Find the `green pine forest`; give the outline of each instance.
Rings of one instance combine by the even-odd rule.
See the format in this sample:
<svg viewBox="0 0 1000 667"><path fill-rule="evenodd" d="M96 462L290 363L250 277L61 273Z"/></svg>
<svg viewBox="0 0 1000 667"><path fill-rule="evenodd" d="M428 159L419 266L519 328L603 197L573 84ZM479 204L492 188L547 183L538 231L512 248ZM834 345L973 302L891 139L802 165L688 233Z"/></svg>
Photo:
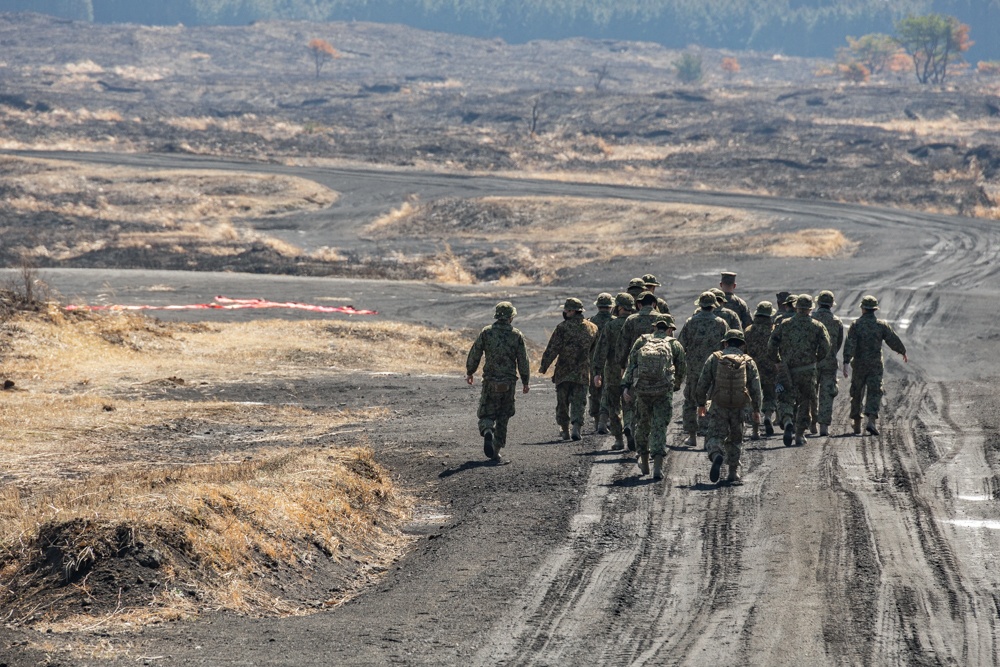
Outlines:
<svg viewBox="0 0 1000 667"><path fill-rule="evenodd" d="M905 16L938 13L954 16L972 27L971 37L976 43L967 55L969 60L1000 60L1000 0L162 0L153 3L130 0L0 0L0 11L35 11L73 19L109 23L180 24L244 24L263 19L324 20L350 20L401 23L419 28L484 37L498 37L512 43L579 36L592 38L653 41L675 49L694 44L709 47L781 52L787 55L832 56L848 35L859 36L873 32L892 33L894 23Z"/></svg>

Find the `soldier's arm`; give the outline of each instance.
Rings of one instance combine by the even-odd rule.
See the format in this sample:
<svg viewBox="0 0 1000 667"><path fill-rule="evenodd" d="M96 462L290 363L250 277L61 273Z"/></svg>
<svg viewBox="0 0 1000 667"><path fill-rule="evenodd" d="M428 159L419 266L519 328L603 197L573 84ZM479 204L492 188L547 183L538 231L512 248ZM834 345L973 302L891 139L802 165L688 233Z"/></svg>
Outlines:
<svg viewBox="0 0 1000 667"><path fill-rule="evenodd" d="M684 378L685 378L687 369L686 354L682 344L678 340L674 339L672 343L674 363L674 391L678 391Z"/></svg>
<svg viewBox="0 0 1000 667"><path fill-rule="evenodd" d="M895 352L906 357L906 350L905 346L899 337L888 323L884 323L884 339L889 348Z"/></svg>
<svg viewBox="0 0 1000 667"><path fill-rule="evenodd" d="M838 321L836 324L836 332L835 336L831 338L831 356L836 357L837 353L841 350L844 340L844 328L843 323Z"/></svg>
<svg viewBox="0 0 1000 667"><path fill-rule="evenodd" d="M592 370L594 375L602 375L605 364L606 364L609 344L608 327L606 326L599 333L595 351L593 357Z"/></svg>
<svg viewBox="0 0 1000 667"><path fill-rule="evenodd" d="M623 387L632 385L638 362L638 351L645 343L644 337L639 337L633 344L627 356L626 370L621 383Z"/></svg>
<svg viewBox="0 0 1000 667"><path fill-rule="evenodd" d="M635 343L631 339L633 326L627 320L619 335L618 346L618 357L621 367L625 369L629 361L631 346Z"/></svg>
<svg viewBox="0 0 1000 667"><path fill-rule="evenodd" d="M563 327L557 326L550 337L549 341L541 359L539 372L543 375L556 358L562 345Z"/></svg>
<svg viewBox="0 0 1000 667"><path fill-rule="evenodd" d="M762 405L763 398L762 393L759 370L755 362L751 359L747 365L747 384L753 407L753 412L760 412Z"/></svg>
<svg viewBox="0 0 1000 667"><path fill-rule="evenodd" d="M522 384L527 387L530 380L530 367L524 339L522 335L518 337L516 357L517 368Z"/></svg>
<svg viewBox="0 0 1000 667"><path fill-rule="evenodd" d="M714 384L715 373L719 355L713 352L707 359L701 371L694 393L696 401L699 407L705 406L710 390Z"/></svg>
<svg viewBox="0 0 1000 667"><path fill-rule="evenodd" d="M780 346L782 338L781 325L785 321L783 321L776 326L775 326L769 338L767 346L767 353L770 361L777 363L781 363L780 350Z"/></svg>
<svg viewBox="0 0 1000 667"><path fill-rule="evenodd" d="M467 376L470 377L474 375L478 368L484 353L484 338L486 330L482 330L478 336L468 354L466 362L466 366Z"/></svg>
<svg viewBox="0 0 1000 667"><path fill-rule="evenodd" d="M843 353L843 362L845 367L849 365L854 357L856 345L856 334L855 325L853 322L850 327L844 344Z"/></svg>
<svg viewBox="0 0 1000 667"><path fill-rule="evenodd" d="M831 340L828 332L825 326L815 320L813 321L816 325L817 337L816 361L819 362L825 359L829 355L831 347Z"/></svg>

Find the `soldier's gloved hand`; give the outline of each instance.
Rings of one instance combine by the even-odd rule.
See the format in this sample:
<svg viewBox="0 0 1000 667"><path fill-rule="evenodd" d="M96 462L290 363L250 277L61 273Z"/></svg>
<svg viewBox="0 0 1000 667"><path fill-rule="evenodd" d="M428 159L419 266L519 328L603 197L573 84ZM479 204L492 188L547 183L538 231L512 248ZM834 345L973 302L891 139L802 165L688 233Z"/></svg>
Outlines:
<svg viewBox="0 0 1000 667"><path fill-rule="evenodd" d="M466 378L466 382L470 385L474 385L474 376L469 374Z"/></svg>
<svg viewBox="0 0 1000 667"><path fill-rule="evenodd" d="M908 363L908 358L906 354L905 353L902 355L904 362L904 363Z"/></svg>
<svg viewBox="0 0 1000 667"><path fill-rule="evenodd" d="M525 394L529 393L530 388L528 384L524 382L522 389L522 393Z"/></svg>
<svg viewBox="0 0 1000 667"><path fill-rule="evenodd" d="M776 383L775 387L775 391L776 393L780 393L784 392L784 388L783 384L779 383Z"/></svg>

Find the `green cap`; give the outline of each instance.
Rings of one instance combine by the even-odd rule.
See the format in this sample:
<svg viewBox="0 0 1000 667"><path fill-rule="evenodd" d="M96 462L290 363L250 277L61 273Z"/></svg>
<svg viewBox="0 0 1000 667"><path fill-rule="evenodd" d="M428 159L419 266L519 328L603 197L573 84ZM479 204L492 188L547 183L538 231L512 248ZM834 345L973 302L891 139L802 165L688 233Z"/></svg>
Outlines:
<svg viewBox="0 0 1000 667"><path fill-rule="evenodd" d="M635 309L635 301L634 297L626 292L621 292L615 298L615 304L619 307L624 308L631 311Z"/></svg>
<svg viewBox="0 0 1000 667"><path fill-rule="evenodd" d="M614 305L614 297L609 293L602 293L598 295L597 299L594 303L595 306L600 307L610 307Z"/></svg>
<svg viewBox="0 0 1000 667"><path fill-rule="evenodd" d="M798 296L795 302L795 309L812 309L814 305L813 300L811 296L807 294L802 295Z"/></svg>
<svg viewBox="0 0 1000 667"><path fill-rule="evenodd" d="M738 340L745 343L745 337L743 332L737 329L729 329L726 333L724 339L720 342L725 343L731 340Z"/></svg>
<svg viewBox="0 0 1000 667"><path fill-rule="evenodd" d="M660 284L656 279L655 275L651 274L646 274L642 277L643 285L648 287L649 285L656 286L660 286Z"/></svg>
<svg viewBox="0 0 1000 667"><path fill-rule="evenodd" d="M504 301L497 304L495 308L495 313L494 317L497 319L512 319L516 314L516 309L512 303Z"/></svg>
<svg viewBox="0 0 1000 667"><path fill-rule="evenodd" d="M827 305L832 306L835 302L835 298L833 293L829 290L825 290L820 292L817 298L817 303L821 305Z"/></svg>
<svg viewBox="0 0 1000 667"><path fill-rule="evenodd" d="M871 310L877 310L879 306L877 298L871 295L867 295L862 298L860 306L864 309Z"/></svg>
<svg viewBox="0 0 1000 667"><path fill-rule="evenodd" d="M568 298L565 302L563 309L565 311L584 311L583 303L580 299L574 298Z"/></svg>
<svg viewBox="0 0 1000 667"><path fill-rule="evenodd" d="M755 316L767 316L769 317L774 315L775 309L773 305L770 301L765 301L758 302L756 309Z"/></svg>
<svg viewBox="0 0 1000 667"><path fill-rule="evenodd" d="M701 294L695 304L701 307L710 307L714 308L718 306L718 301L715 295L711 291L706 291Z"/></svg>

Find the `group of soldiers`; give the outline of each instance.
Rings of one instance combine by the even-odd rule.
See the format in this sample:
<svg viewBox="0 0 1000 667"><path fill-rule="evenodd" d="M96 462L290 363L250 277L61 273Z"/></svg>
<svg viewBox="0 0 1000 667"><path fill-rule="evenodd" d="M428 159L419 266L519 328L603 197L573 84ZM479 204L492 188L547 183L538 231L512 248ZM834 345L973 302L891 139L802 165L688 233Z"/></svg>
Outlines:
<svg viewBox="0 0 1000 667"><path fill-rule="evenodd" d="M746 302L736 294L736 273L722 272L719 287L703 292L695 302L696 309L674 337L677 326L666 301L655 293L660 284L652 273L630 281L624 293L601 293L594 302L598 313L585 320L582 300L571 297L564 302L562 322L553 331L540 361L541 375L555 362L556 420L563 440L581 440L587 405L597 433L614 435L612 449L634 451L640 472L662 480L667 428L672 418L673 393L683 389L682 422L686 446L695 448L701 434L711 466L709 476L712 482L740 483L745 425L751 424L751 440L774 435L776 425L782 432L784 446L805 445L806 434L828 436L838 384L838 355L842 348L843 376L849 377L853 434L861 435L863 415L867 433L879 435L877 423L883 392L883 343L908 361L904 344L886 321L877 318L878 300L866 295L860 302L861 313L845 334L843 321L834 313L834 293L824 290L816 296L778 292L777 305L761 300L752 315ZM506 445L508 420L514 415L516 383L520 379L523 393L529 393L529 363L523 335L511 323L517 312L510 302L496 304L494 324L483 329L469 352L466 367L469 385L484 355L483 382L478 414L485 455L497 463L505 462L500 450ZM728 474L722 479L722 465L728 466Z"/></svg>

